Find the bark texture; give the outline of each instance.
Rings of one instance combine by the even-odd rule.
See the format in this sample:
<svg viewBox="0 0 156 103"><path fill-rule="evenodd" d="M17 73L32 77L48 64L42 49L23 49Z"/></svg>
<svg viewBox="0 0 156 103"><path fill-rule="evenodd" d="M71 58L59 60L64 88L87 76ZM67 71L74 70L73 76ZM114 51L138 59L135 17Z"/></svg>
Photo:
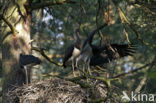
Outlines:
<svg viewBox="0 0 156 103"><path fill-rule="evenodd" d="M30 39L30 13L26 8L28 7L29 3L24 0L2 0L3 4L4 4L2 9L3 13L3 21L1 25L2 29L1 36L1 38L4 38L2 44L2 70L3 78L2 76L3 86L3 102L5 103L9 103L7 102L6 102L8 98L6 98L5 94L9 91L11 91L18 87L23 85L26 81L25 71L20 67L19 63L19 59L20 53L25 54L30 54L30 43L29 45ZM31 71L28 71L28 75L29 73ZM29 74L28 77L30 76Z"/></svg>

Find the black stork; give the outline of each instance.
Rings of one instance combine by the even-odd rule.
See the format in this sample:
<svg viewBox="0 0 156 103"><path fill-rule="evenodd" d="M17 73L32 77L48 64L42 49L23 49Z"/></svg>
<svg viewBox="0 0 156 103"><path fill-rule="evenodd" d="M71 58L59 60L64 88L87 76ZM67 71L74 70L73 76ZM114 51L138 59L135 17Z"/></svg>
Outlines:
<svg viewBox="0 0 156 103"><path fill-rule="evenodd" d="M24 68L25 72L26 79L26 83L27 85L30 80L28 80L28 73L27 69L28 71L28 66L33 66L39 64L41 64L41 60L39 58L32 55L27 55L20 53L19 59L19 63L21 68Z"/></svg>
<svg viewBox="0 0 156 103"><path fill-rule="evenodd" d="M91 45L90 45L94 36L98 31L102 29L108 25L106 22L105 24L104 24L98 28L91 32L85 40L82 46L81 54L80 55L78 59L78 61L83 61L85 65L87 64L88 68L88 72L91 76L90 68L90 64L89 66L90 62L90 58L92 57L93 53L93 51Z"/></svg>
<svg viewBox="0 0 156 103"><path fill-rule="evenodd" d="M87 63L88 67L88 72L90 72L89 74L91 74L90 69L90 66L102 65L104 64L122 57L130 55L131 56L132 56L134 52L135 54L135 45L121 44L122 45L118 44L113 44L100 46L96 46L92 44L93 38L96 32L98 32L98 31L108 25L107 24L106 22L105 24L101 26L92 32L91 32L89 36L88 36L83 44L82 50L80 56L79 55L79 60L83 59L82 60L86 63Z"/></svg>
<svg viewBox="0 0 156 103"><path fill-rule="evenodd" d="M90 66L98 66L96 65L100 66L106 63L108 63L119 58L124 57L129 55L130 56L134 55L132 54L135 53L135 47L134 45L122 44L111 44L109 45L104 45L100 47L93 45L91 45L93 51L93 55L90 60Z"/></svg>
<svg viewBox="0 0 156 103"><path fill-rule="evenodd" d="M75 76L74 72L74 68L77 67L78 57L80 55L82 47L82 42L80 38L79 31L79 29L76 29L74 36L75 42L66 49L63 61L63 65L65 69L67 64L67 63L71 61L72 61L72 63L73 75Z"/></svg>

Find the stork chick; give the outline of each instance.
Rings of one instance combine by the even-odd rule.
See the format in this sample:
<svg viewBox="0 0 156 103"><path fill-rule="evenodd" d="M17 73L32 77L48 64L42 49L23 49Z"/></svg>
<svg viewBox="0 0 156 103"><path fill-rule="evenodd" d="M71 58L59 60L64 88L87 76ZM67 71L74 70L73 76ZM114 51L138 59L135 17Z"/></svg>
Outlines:
<svg viewBox="0 0 156 103"><path fill-rule="evenodd" d="M106 22L105 24L101 25L101 26L94 30L88 35L83 44L82 49L80 55L78 59L78 61L83 61L85 65L86 63L88 67L87 70L88 68L88 72L91 76L90 66L89 63L90 65L90 58L91 58L93 54L92 45L91 44L94 36L98 31L102 29L108 25Z"/></svg>
<svg viewBox="0 0 156 103"><path fill-rule="evenodd" d="M71 61L72 61L72 64L73 74L75 77L74 68L77 67L78 57L80 55L82 47L82 42L79 35L79 31L80 30L76 29L74 37L75 41L74 44L71 45L66 49L63 61L63 65L65 69L66 68L67 63Z"/></svg>

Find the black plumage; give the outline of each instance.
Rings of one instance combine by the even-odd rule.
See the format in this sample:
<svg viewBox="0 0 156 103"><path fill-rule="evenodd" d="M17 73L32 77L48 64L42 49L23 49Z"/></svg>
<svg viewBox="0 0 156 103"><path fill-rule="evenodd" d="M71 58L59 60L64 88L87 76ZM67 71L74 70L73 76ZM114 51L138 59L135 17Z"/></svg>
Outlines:
<svg viewBox="0 0 156 103"><path fill-rule="evenodd" d="M105 45L100 47L93 45L92 44L93 55L90 60L90 66L102 65L106 63L110 63L109 62L117 59L122 57L130 55L130 56L134 55L132 54L135 53L135 49L134 45L122 44L123 45L116 44L113 44L109 45Z"/></svg>
<svg viewBox="0 0 156 103"><path fill-rule="evenodd" d="M66 67L66 64L70 61L72 61L72 66L74 70L75 64L74 66L74 61L76 61L76 67L77 65L77 58L80 54L82 46L82 41L81 41L79 33L79 29L76 29L74 37L75 38L75 42L66 49L63 61L63 66Z"/></svg>
<svg viewBox="0 0 156 103"><path fill-rule="evenodd" d="M26 84L28 84L30 82L30 78L27 76L31 74L28 73L28 66L33 66L39 64L41 64L41 60L39 58L32 55L25 55L21 53L20 52L19 61L20 67L24 69L25 71L26 80Z"/></svg>
<svg viewBox="0 0 156 103"><path fill-rule="evenodd" d="M106 23L102 25L96 29L92 31L84 41L81 52L79 59L80 61L81 59L85 62L89 61L90 57L91 55L92 57L92 46L91 48L92 44L92 41L94 36L98 31L102 29L108 25L107 23Z"/></svg>
<svg viewBox="0 0 156 103"><path fill-rule="evenodd" d="M91 32L85 40L82 47L81 53L78 59L78 61L83 61L83 64L87 65L85 64L87 64L88 68L88 72L91 76L90 66L89 64L90 62L90 58L92 57L93 53L92 46L91 48L92 44L91 46L92 40L94 36L98 31L102 29L108 25L106 22L105 24L104 24Z"/></svg>
<svg viewBox="0 0 156 103"><path fill-rule="evenodd" d="M39 58L32 55L28 55L20 54L19 62L21 67L32 64L32 65L36 65L41 63L41 60Z"/></svg>
<svg viewBox="0 0 156 103"><path fill-rule="evenodd" d="M109 24L106 23L102 25L101 26L91 32L85 40L83 44L83 45L82 49L83 47L84 49L87 44L91 45L94 35L100 30L107 26Z"/></svg>
<svg viewBox="0 0 156 103"><path fill-rule="evenodd" d="M66 69L66 64L67 62L72 56L74 48L74 44L71 45L66 49L63 61L63 65Z"/></svg>

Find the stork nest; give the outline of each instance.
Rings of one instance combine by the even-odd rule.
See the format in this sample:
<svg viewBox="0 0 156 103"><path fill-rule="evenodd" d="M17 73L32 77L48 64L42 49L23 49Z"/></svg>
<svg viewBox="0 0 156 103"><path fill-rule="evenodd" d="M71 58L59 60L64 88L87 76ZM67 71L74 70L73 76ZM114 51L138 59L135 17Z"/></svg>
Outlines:
<svg viewBox="0 0 156 103"><path fill-rule="evenodd" d="M6 96L10 97L9 98L9 103L83 103L85 95L85 93L81 88L80 86L69 81L61 80L63 79L54 78L50 80L43 81L37 82L39 83L32 84L28 86L24 85L26 86L20 87L18 88L13 91L8 92Z"/></svg>
<svg viewBox="0 0 156 103"><path fill-rule="evenodd" d="M8 99L7 103L84 103L88 102L90 94L93 90L95 91L94 94L96 96L92 97L95 99L102 98L107 98L107 90L103 88L106 86L103 84L99 84L95 86L92 90L87 88L81 88L81 86L72 82L57 78L53 78L53 79L42 81L35 83L34 83L27 85L22 86L24 87L19 87L12 91L9 91L6 95ZM107 102L104 103L108 103L108 100Z"/></svg>

